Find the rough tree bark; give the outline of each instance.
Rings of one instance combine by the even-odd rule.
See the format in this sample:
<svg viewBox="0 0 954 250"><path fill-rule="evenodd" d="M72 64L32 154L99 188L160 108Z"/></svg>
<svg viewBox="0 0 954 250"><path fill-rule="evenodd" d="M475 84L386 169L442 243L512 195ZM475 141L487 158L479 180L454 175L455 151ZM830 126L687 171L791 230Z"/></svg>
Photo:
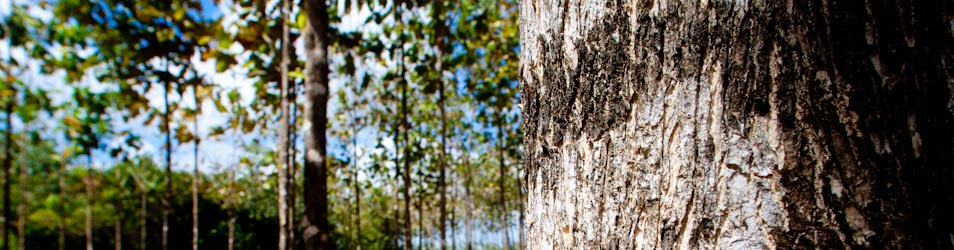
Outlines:
<svg viewBox="0 0 954 250"><path fill-rule="evenodd" d="M304 229L302 236L307 250L322 249L332 249L330 238L330 228L327 217L327 209L328 205L327 192L326 139L325 135L327 119L326 115L327 101L329 92L328 79L329 70L328 63L328 47L330 43L328 32L328 15L324 1L316 0L303 0L302 5L307 17L307 22L303 36L305 40L306 66L305 94L306 98L304 116L305 163L303 176L305 212L305 216L302 222Z"/></svg>
<svg viewBox="0 0 954 250"><path fill-rule="evenodd" d="M650 249L722 248L741 249L788 248L804 249L821 248L953 249L954 201L952 115L954 111L954 71L952 2L911 1L645 1L521 1L521 73L527 201L527 238L529 248L552 249L631 248Z"/></svg>

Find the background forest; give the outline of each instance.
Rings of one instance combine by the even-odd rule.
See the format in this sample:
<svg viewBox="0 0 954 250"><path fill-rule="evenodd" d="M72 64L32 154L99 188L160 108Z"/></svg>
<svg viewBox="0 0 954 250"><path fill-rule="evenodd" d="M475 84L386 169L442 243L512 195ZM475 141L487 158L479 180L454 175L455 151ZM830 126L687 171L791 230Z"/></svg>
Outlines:
<svg viewBox="0 0 954 250"><path fill-rule="evenodd" d="M0 114L2 154L2 227L0 249L261 249L300 248L302 208L303 121L304 39L299 39L307 21L299 2L291 0L0 0ZM432 249L441 247L498 249L522 243L521 140L517 66L519 48L516 0L409 1L328 0L329 34L330 96L328 102L328 214L334 246L340 249Z"/></svg>

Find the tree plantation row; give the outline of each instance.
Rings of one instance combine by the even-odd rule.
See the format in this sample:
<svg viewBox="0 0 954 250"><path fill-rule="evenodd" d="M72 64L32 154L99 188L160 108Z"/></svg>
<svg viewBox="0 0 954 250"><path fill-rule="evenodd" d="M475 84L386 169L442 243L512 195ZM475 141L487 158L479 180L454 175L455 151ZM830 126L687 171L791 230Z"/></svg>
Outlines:
<svg viewBox="0 0 954 250"><path fill-rule="evenodd" d="M519 249L524 239L520 115L517 71L519 46L516 1L490 1L142 0L1 1L0 47L2 176L3 192L0 249L410 249Z"/></svg>

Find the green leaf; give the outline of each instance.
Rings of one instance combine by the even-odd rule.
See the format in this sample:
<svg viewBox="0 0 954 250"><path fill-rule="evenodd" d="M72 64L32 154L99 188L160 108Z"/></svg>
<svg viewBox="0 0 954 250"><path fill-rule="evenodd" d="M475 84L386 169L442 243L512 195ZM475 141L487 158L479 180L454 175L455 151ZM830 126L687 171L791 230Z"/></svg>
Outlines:
<svg viewBox="0 0 954 250"><path fill-rule="evenodd" d="M302 71L291 71L290 70L289 75L291 78L300 79L305 79L306 76L305 75Z"/></svg>

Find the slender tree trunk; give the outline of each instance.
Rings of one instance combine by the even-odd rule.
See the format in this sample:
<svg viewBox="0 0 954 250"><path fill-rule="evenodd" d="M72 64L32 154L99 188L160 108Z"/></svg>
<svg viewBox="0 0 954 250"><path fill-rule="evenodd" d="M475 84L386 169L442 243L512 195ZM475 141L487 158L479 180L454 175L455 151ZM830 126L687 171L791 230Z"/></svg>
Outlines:
<svg viewBox="0 0 954 250"><path fill-rule="evenodd" d="M296 179L297 173L296 155L297 149L296 151L298 108L296 108L298 92L298 86L291 87L293 94L288 107L291 109L290 124L291 122L289 133L290 143L289 156L287 160L288 172L288 184L286 193L289 202L288 207L288 221L287 225L288 241L289 243L288 248L292 250L296 248L296 244L295 235L296 231L295 222L297 199L297 183Z"/></svg>
<svg viewBox="0 0 954 250"><path fill-rule="evenodd" d="M401 111L402 115L401 119L403 136L403 162L404 166L403 177L403 182L404 212L404 250L410 250L413 248L412 239L412 226L410 210L410 199L409 188L411 184L410 170L410 141L407 133L411 126L407 120L410 114L407 104L407 92L408 84L405 78L404 45L403 35L399 35L399 48L401 52L399 54L400 71L401 99ZM399 20L403 21L403 16L404 2L400 6L396 6L396 15Z"/></svg>
<svg viewBox="0 0 954 250"><path fill-rule="evenodd" d="M952 52L950 19L954 6L924 1L712 1L583 3L574 1L521 1L521 94L528 201L527 241L529 248L558 249L778 249L951 249L954 226L954 184L954 132Z"/></svg>
<svg viewBox="0 0 954 250"><path fill-rule="evenodd" d="M117 250L122 250L122 224L123 198L122 194L124 189L123 184L121 180L123 176L121 170L117 168L118 169L113 169L116 171L117 189L117 196L115 202L116 212L116 219L114 222L114 248Z"/></svg>
<svg viewBox="0 0 954 250"><path fill-rule="evenodd" d="M328 204L327 199L327 187L326 142L325 133L327 119L326 112L329 91L328 80L329 69L328 64L328 47L330 43L328 31L328 15L324 1L314 0L304 0L303 4L307 17L307 22L304 33L306 55L305 108L305 143L306 153L305 158L304 181L305 218L302 223L305 228L303 235L306 250L323 249L331 249L330 234L330 228L327 217Z"/></svg>
<svg viewBox="0 0 954 250"><path fill-rule="evenodd" d="M140 221L139 220L140 227L140 250L147 250L147 209L148 205L147 200L148 189L144 185L140 185Z"/></svg>
<svg viewBox="0 0 954 250"><path fill-rule="evenodd" d="M18 250L24 250L26 242L25 237L25 228L27 213L26 208L26 204L29 199L29 185L28 181L29 171L26 161L27 161L27 145L26 139L22 139L19 148L20 170L20 176L21 199L18 205L18 219L17 223L18 239ZM24 133L25 134L29 132L29 124L25 124Z"/></svg>
<svg viewBox="0 0 954 250"><path fill-rule="evenodd" d="M234 248L234 226L235 218L233 212L233 208L230 206L227 210L229 220L228 221L228 250L233 250Z"/></svg>
<svg viewBox="0 0 954 250"><path fill-rule="evenodd" d="M351 113L352 119L351 123L352 129L351 147L352 151L352 179L354 183L353 189L356 195L355 198L355 210L356 220L355 224L356 234L356 242L357 250L362 250L361 237L362 236L361 229L361 201L362 197L360 184L362 183L358 179L359 167L358 167L357 144L357 138L358 129L356 128L357 124L357 117L352 107Z"/></svg>
<svg viewBox="0 0 954 250"><path fill-rule="evenodd" d="M450 203L449 219L450 237L450 241L449 245L452 250L456 249L456 238L457 234L456 227L457 225L456 208L458 204L458 189L452 182L451 187L451 191L449 199ZM452 174L450 179L458 179L459 175Z"/></svg>
<svg viewBox="0 0 954 250"><path fill-rule="evenodd" d="M394 163L395 173L393 185L393 189L394 193L393 198L393 211L394 217L393 221L394 231L393 230L394 235L392 236L394 249L399 249L399 238L403 229L400 224L401 208L399 197L402 189L400 187L399 181L402 175L401 170L401 162L400 158L401 146L399 139L401 132L403 116L403 112L398 110L399 119L394 120L393 126L394 128L394 137L393 139L395 147ZM398 109L399 104L395 102L396 109Z"/></svg>
<svg viewBox="0 0 954 250"><path fill-rule="evenodd" d="M403 135L403 152L404 150L403 159L403 184L404 208L404 244L405 242L404 249L408 250L412 249L412 226L410 210L410 205L411 199L409 189L411 184L410 167L410 161L409 157L410 153L410 143L408 135L408 131L410 125L407 120L408 118L407 98L406 94L407 84L402 77L401 81L403 82L401 94L402 107L402 111L405 115L403 116L402 123L404 124Z"/></svg>
<svg viewBox="0 0 954 250"><path fill-rule="evenodd" d="M234 227L235 217L233 212L235 204L234 200L227 206L228 222L228 240L227 238L228 246L228 250L233 250L234 246ZM229 193L232 194L234 193L234 189L235 179L234 169L229 172Z"/></svg>
<svg viewBox="0 0 954 250"><path fill-rule="evenodd" d="M445 99L445 95L442 66L444 37L443 36L443 1L439 0L433 0L433 8L435 27L435 71L438 73L439 109L441 120L439 166L439 178L438 182L439 196L439 228L441 250L447 250L446 229L446 223L447 217L446 204L447 202L446 195L446 137L447 133L446 128Z"/></svg>
<svg viewBox="0 0 954 250"><path fill-rule="evenodd" d="M357 250L361 250L362 246L361 241L362 232L361 234L361 190L359 186L361 182L357 181L358 175L356 170L353 175L353 179L355 180L354 187L354 191L356 192L355 201L355 212L356 218L355 222L356 236L356 242Z"/></svg>
<svg viewBox="0 0 954 250"><path fill-rule="evenodd" d="M85 226L86 248L88 250L93 250L93 209L95 200L93 196L94 195L93 188L93 172L91 156L91 152L87 152L87 163L86 186L86 193L88 201L86 208L86 222Z"/></svg>
<svg viewBox="0 0 954 250"><path fill-rule="evenodd" d="M426 237L426 233L423 226L424 218L424 206L423 202L424 198L423 183L423 176L419 169L417 173L418 179L418 187L415 193L417 194L417 209L418 215L417 219L418 227L418 249L426 249L426 245L424 243L424 238Z"/></svg>
<svg viewBox="0 0 954 250"><path fill-rule="evenodd" d="M526 249L525 241L524 206L524 197L523 190L522 185L523 187L522 181L523 177L520 173L519 165L517 171L517 175L516 182L517 180L518 200L517 198L519 216L518 220L519 238L519 242L518 246L520 250Z"/></svg>
<svg viewBox="0 0 954 250"><path fill-rule="evenodd" d="M198 121L199 118L197 113L193 120L193 125L195 130L194 134L194 164L192 186L192 246L193 250L198 250L199 244L199 205L198 207L199 199L199 192L198 188L200 179L199 170L199 148L201 141L199 136ZM200 110L201 106L200 100L198 94L198 85L194 89L194 101L196 105L196 111Z"/></svg>
<svg viewBox="0 0 954 250"><path fill-rule="evenodd" d="M500 170L499 189L500 187L499 195L499 199L501 210L501 226L503 230L503 249L510 249L511 246L509 236L509 229L508 216L509 210L507 209L506 194L506 178L508 174L507 166L505 160L505 145L506 137L503 126L505 125L503 112L499 110L498 111L499 118L498 123L498 159Z"/></svg>
<svg viewBox="0 0 954 250"><path fill-rule="evenodd" d="M287 250L289 244L288 239L288 219L291 215L288 214L288 190L287 186L289 169L288 164L288 157L289 143L288 139L289 133L289 129L288 78L288 67L289 59L288 50L289 34L288 17L290 14L290 0L283 0L281 7L282 34L281 43L281 57L280 68L281 72L280 81L280 98L279 141L279 148L278 173L278 187L279 191L278 204L279 233L278 250Z"/></svg>
<svg viewBox="0 0 954 250"><path fill-rule="evenodd" d="M0 228L0 234L2 234L3 241L1 246L3 250L9 250L9 235L10 219L12 218L11 205L10 171L12 163L12 127L13 105L14 105L12 100L8 100L6 107L6 117L5 144L6 144L3 162L3 183L4 187L3 202L3 217L0 221L2 224L2 228Z"/></svg>
<svg viewBox="0 0 954 250"><path fill-rule="evenodd" d="M465 172L464 188L466 204L464 211L465 219L464 217L465 227L465 246L466 250L473 250L472 242L472 221L473 201L471 191L472 174L472 170L469 159L470 159L470 155L467 151L465 145L463 152L463 161Z"/></svg>
<svg viewBox="0 0 954 250"><path fill-rule="evenodd" d="M170 108L168 92L170 87L170 83L163 81L163 87L164 105L163 122L164 126L162 127L166 136L165 145L166 180L166 188L162 202L162 229L161 244L162 250L168 250L169 217L171 214L171 205L173 197L173 183L172 181L173 175L171 167L172 159L171 161L172 145L170 123ZM168 72L168 60L165 65Z"/></svg>
<svg viewBox="0 0 954 250"><path fill-rule="evenodd" d="M57 229L58 233L58 250L64 250L66 242L66 219L67 215L66 206L66 194L65 190L66 188L65 175L67 172L67 165L64 160L62 166L58 175L58 189L60 201L59 202L58 213L60 217L58 221Z"/></svg>
<svg viewBox="0 0 954 250"><path fill-rule="evenodd" d="M357 186L357 197L356 206L357 204L356 211L356 220L357 240L356 238L357 246L357 250L361 250L362 248L362 241L361 239L363 234L361 228L362 228L361 221L361 188ZM355 179L357 179L357 175L355 175ZM360 183L357 184L360 185Z"/></svg>

